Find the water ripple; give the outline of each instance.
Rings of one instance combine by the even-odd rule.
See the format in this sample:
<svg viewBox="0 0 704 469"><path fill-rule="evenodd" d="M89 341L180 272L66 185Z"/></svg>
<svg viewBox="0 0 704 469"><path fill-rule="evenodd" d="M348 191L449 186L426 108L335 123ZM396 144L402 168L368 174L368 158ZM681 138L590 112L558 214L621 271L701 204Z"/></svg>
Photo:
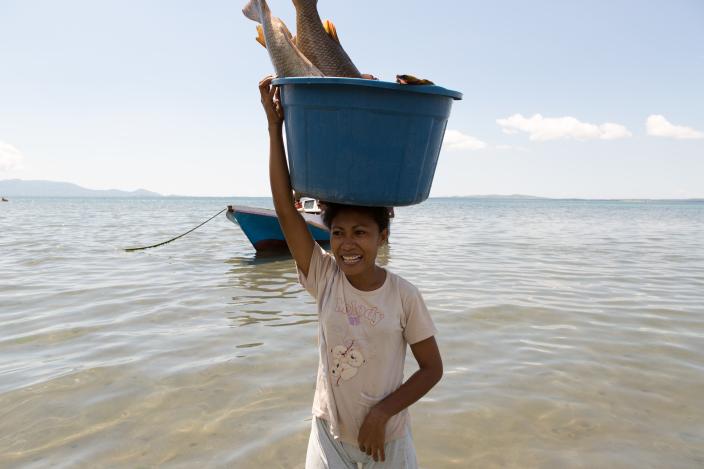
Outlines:
<svg viewBox="0 0 704 469"><path fill-rule="evenodd" d="M317 317L314 303L298 283L291 257L256 255L240 230L222 216L186 237L157 249L126 254L123 247L151 244L187 230L231 202L271 207L270 200L180 199L128 200L18 199L1 206L0 281L0 467L133 467L138 466L303 467L317 363ZM417 206L397 208L389 246L380 252L379 262L420 288L437 325L446 375L435 389L412 408L416 446L423 467L700 467L704 465L704 410L700 403L704 390L704 204L665 202L658 203L437 199ZM416 368L409 353L407 375Z"/></svg>

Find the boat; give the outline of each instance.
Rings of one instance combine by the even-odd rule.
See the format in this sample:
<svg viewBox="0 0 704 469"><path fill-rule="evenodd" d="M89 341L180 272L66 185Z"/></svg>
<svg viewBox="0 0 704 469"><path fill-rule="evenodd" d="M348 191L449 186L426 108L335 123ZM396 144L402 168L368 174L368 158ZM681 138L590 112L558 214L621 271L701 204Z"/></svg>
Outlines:
<svg viewBox="0 0 704 469"><path fill-rule="evenodd" d="M3 202L9 202L7 201L9 200L4 197L2 197L1 200Z"/></svg>
<svg viewBox="0 0 704 469"><path fill-rule="evenodd" d="M226 214L227 219L240 226L245 235L257 252L289 250L288 248L275 211L271 209L236 205L229 205ZM316 199L301 198L299 211L306 222L309 230L316 241L321 244L328 243L330 239L330 232L324 224L322 218L320 208Z"/></svg>

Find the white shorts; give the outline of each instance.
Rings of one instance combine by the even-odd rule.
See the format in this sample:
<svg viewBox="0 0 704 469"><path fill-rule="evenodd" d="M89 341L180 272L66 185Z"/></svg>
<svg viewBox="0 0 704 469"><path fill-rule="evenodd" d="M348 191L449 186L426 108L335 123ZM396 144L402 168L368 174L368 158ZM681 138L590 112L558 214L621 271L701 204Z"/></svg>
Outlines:
<svg viewBox="0 0 704 469"><path fill-rule="evenodd" d="M385 443L384 449L385 455L385 462L375 462L372 457L363 452L356 446L339 440L335 440L329 430L329 425L327 421L314 416L307 451L305 469L356 469L360 467L364 469L417 469L416 453L410 431L402 438Z"/></svg>

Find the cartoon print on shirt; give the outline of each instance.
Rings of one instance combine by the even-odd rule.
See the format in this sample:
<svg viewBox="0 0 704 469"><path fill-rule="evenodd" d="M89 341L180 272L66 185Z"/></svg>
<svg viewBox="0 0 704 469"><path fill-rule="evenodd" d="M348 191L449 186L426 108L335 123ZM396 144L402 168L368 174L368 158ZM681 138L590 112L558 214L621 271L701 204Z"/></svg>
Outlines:
<svg viewBox="0 0 704 469"><path fill-rule="evenodd" d="M338 345L331 349L333 356L333 365L331 369L331 374L335 380L335 384L339 386L341 380L347 381L353 377L358 373L358 369L366 363L364 356L360 350L356 347L354 339L347 346L343 345Z"/></svg>
<svg viewBox="0 0 704 469"><path fill-rule="evenodd" d="M358 303L354 300L346 301L342 298L338 297L337 299L335 311L347 315L349 325L356 326L361 324L360 317L366 320L373 326L383 319L384 315L376 306L370 307L362 303Z"/></svg>

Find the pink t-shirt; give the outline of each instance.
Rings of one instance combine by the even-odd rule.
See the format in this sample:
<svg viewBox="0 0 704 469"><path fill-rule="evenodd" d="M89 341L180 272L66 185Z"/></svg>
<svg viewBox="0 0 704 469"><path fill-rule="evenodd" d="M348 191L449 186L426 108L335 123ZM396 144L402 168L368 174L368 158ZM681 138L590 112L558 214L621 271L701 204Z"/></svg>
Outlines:
<svg viewBox="0 0 704 469"><path fill-rule="evenodd" d="M320 359L312 414L329 422L333 436L356 446L359 429L371 407L402 385L407 344L414 344L435 335L437 332L420 293L411 283L388 271L383 286L373 291L362 291L353 287L339 268L333 256L315 243L307 278L299 269L299 281L316 300L318 306L319 324ZM403 437L410 423L407 408L390 418L386 428L386 442Z"/></svg>

